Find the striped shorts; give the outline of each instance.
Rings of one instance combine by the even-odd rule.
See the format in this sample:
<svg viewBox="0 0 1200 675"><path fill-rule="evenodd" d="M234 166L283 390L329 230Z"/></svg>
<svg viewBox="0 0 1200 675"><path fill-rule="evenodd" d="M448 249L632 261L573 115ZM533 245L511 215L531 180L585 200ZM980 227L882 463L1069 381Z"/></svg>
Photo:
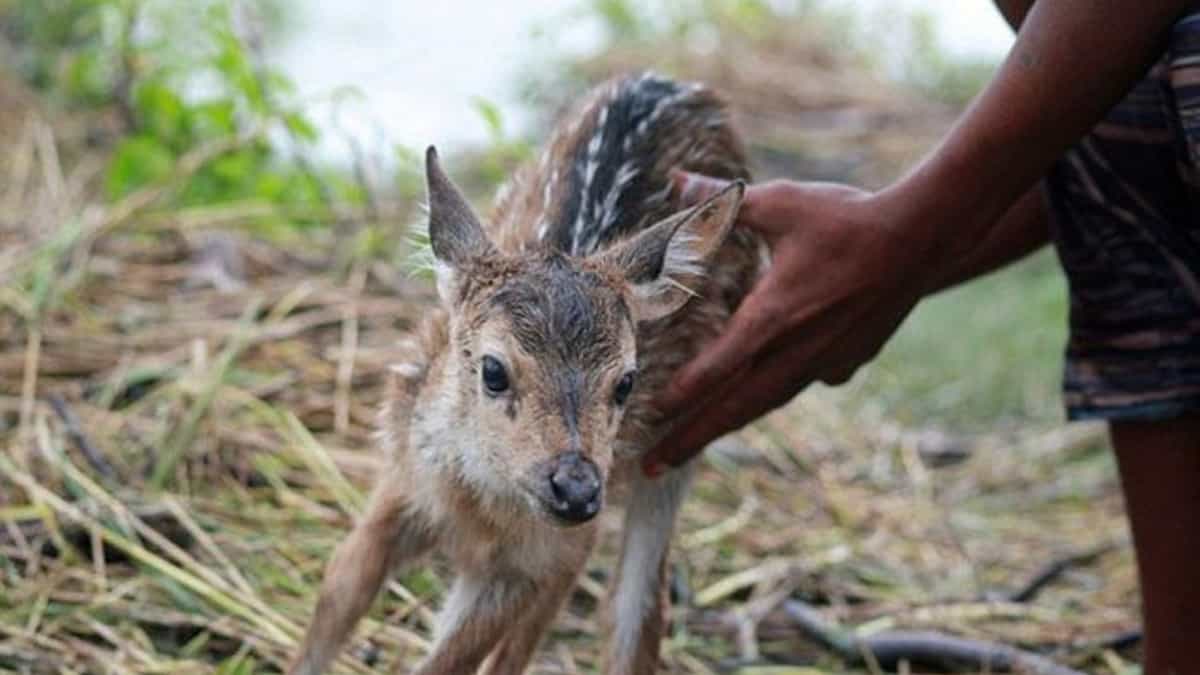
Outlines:
<svg viewBox="0 0 1200 675"><path fill-rule="evenodd" d="M1064 375L1064 397L1069 419L1163 419L1200 411L1200 12L1181 19L1172 29L1164 55L1111 113L1057 163L1045 181L1052 210L1055 245L1068 279L1070 291L1070 333Z"/></svg>

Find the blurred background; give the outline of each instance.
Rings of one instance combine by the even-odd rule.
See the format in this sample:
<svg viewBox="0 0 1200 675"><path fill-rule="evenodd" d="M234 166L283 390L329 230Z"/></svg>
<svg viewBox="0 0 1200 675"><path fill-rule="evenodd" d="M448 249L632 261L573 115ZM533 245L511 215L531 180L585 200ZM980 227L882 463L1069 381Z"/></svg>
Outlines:
<svg viewBox="0 0 1200 675"><path fill-rule="evenodd" d="M706 82L728 98L759 178L790 177L881 187L928 151L1000 63L1013 37L990 2L919 0L517 0L505 3L264 0L0 0L0 672L276 672L308 618L324 561L357 514L379 461L369 441L383 370L395 345L432 305L428 280L410 264L424 191L419 152L433 142L481 208L519 163L533 154L560 111L593 84L616 73L647 69ZM802 635L779 603L804 602L841 629L927 628L1046 652L1087 672L1136 673L1137 596L1119 492L1102 428L1064 424L1058 393L1066 317L1065 287L1052 252L1044 250L1005 270L923 302L882 355L844 387L813 387L793 403L709 451L682 524L672 572L676 610L664 664L678 672L871 672L868 666ZM383 672L421 658L446 575L434 567L397 576L339 664L341 672ZM594 672L601 643L597 606L616 550L609 536L536 662L538 672ZM1026 597L1020 591L1047 569L1058 570Z"/></svg>

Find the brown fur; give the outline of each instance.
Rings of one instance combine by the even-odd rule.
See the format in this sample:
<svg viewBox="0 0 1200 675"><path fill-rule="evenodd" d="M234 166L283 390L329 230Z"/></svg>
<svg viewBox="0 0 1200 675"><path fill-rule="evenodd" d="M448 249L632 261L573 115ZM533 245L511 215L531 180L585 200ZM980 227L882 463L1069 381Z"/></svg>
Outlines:
<svg viewBox="0 0 1200 675"><path fill-rule="evenodd" d="M433 549L445 556L459 575L443 609L436 646L417 671L421 673L470 673L485 664L489 673L522 673L586 561L596 538L595 519L568 527L557 517L553 470L570 454L596 469L606 496L620 483L630 492L622 563L614 587L608 672L645 674L655 671L665 622L666 545L686 483L686 470L656 483L639 476L636 459L670 429L651 404L671 373L717 333L756 278L763 257L760 242L746 233L729 231L742 192L728 192L702 208L683 213L670 196L668 170L678 167L730 178L747 178L743 154L720 103L708 90L644 76L603 85L556 129L542 158L517 172L507 193L498 198L488 226L479 223L430 155L431 230L445 310L432 313L407 363L395 367L381 421L381 444L389 454L389 469L379 480L367 513L335 554L328 568L313 622L291 673L320 673L368 606L390 568ZM479 383L482 357L499 359L511 386L496 395ZM616 402L615 387L636 365L636 387L623 405Z"/></svg>

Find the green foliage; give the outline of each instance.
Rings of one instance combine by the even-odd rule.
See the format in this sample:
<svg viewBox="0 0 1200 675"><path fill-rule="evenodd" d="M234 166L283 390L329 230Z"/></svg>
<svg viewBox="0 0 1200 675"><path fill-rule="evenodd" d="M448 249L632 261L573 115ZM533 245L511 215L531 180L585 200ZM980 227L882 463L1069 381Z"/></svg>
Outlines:
<svg viewBox="0 0 1200 675"><path fill-rule="evenodd" d="M995 429L997 422L1054 424L1062 420L1060 388L1066 331L1067 294L1064 278L1052 251L1043 251L1027 260L972 283L944 292L922 303L880 355L845 392L882 405L900 419L925 422L935 420L948 426L965 429L980 427Z"/></svg>
<svg viewBox="0 0 1200 675"><path fill-rule="evenodd" d="M520 162L528 157L533 150L526 140L513 138L506 132L501 112L496 104L482 97L475 97L471 102L487 127L489 138L488 144L479 159L479 170L488 185L497 185L503 181Z"/></svg>
<svg viewBox="0 0 1200 675"><path fill-rule="evenodd" d="M117 110L126 126L113 148L106 178L107 195L115 200L170 176L181 157L213 141L236 136L248 137L268 128L282 127L281 133L246 143L202 168L174 194L174 206L191 206L243 200L263 201L285 207L293 214L327 205L327 198L353 191L343 189L350 181L315 175L312 168L289 161L283 151L290 146L298 153L318 140L318 131L294 100L294 85L281 73L268 67L240 35L234 17L271 15L278 16L269 0L248 1L235 8L233 0L199 0L182 4L168 0L16 0L0 7L0 19L12 25L20 73L54 100L71 109ZM336 186L327 195L321 190L324 181Z"/></svg>
<svg viewBox="0 0 1200 675"><path fill-rule="evenodd" d="M110 164L107 180L107 188L110 195L116 197L122 196L145 184L164 179L170 174L175 158L170 151L152 137L146 136L135 136L126 139L119 145Z"/></svg>
<svg viewBox="0 0 1200 675"><path fill-rule="evenodd" d="M112 26L120 24L123 10L129 11L129 3L108 3L102 7L98 3L75 0L16 0L0 6L6 31L16 43L22 46L13 65L22 76L35 85L46 89L56 83L81 100L103 97L103 92L115 85L116 71L111 60L102 57L106 53L115 50L123 39L123 33L115 35Z"/></svg>

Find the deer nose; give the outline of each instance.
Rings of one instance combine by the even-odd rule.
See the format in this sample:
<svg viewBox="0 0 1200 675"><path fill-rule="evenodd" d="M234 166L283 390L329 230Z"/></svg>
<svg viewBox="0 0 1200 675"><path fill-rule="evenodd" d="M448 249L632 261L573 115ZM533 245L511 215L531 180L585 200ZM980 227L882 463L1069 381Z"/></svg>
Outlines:
<svg viewBox="0 0 1200 675"><path fill-rule="evenodd" d="M582 456L579 452L572 451L559 455L554 472L550 475L550 486L554 499L551 507L554 515L563 520L572 523L582 523L591 519L599 512L602 499L602 487L598 470L594 463Z"/></svg>

